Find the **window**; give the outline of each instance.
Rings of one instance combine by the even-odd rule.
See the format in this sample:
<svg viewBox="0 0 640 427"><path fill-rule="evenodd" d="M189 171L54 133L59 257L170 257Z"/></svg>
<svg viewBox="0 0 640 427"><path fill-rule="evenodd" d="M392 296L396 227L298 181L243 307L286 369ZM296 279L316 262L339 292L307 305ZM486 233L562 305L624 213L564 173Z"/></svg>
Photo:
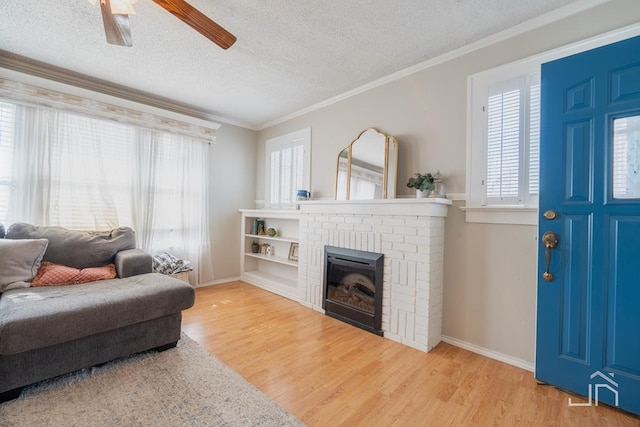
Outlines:
<svg viewBox="0 0 640 427"><path fill-rule="evenodd" d="M535 206L538 189L539 135L539 106L540 92L539 75L527 75L513 80L490 86L486 107L486 172L484 205L509 204Z"/></svg>
<svg viewBox="0 0 640 427"><path fill-rule="evenodd" d="M537 225L537 201L539 174L540 77L541 64L638 35L637 27L612 31L604 35L549 51L535 56L468 76L467 131L467 161L466 204L465 208L467 222L518 224ZM627 150L640 138L640 131L635 134L625 131L625 126L631 126L631 121L616 120L614 161L619 165L626 161ZM614 175L614 198L623 198L622 193L629 194L630 188L628 172L632 167L622 165ZM518 150L514 149L516 138L518 142ZM520 109L516 117L515 104ZM629 142L622 142L627 137Z"/></svg>
<svg viewBox="0 0 640 427"><path fill-rule="evenodd" d="M266 161L265 174L265 190L266 206L272 208L290 208L295 207L297 190L310 190L310 158L311 128L306 128L301 130L267 140L265 147L265 157Z"/></svg>
<svg viewBox="0 0 640 427"><path fill-rule="evenodd" d="M209 161L208 143L191 137L92 117L61 110L22 105L11 101L0 102L0 224L20 221L43 225L56 225L72 229L99 230L128 226L135 230L138 246L155 255L166 251L191 262L195 283L203 281L201 270L210 260L207 202L208 165Z"/></svg>
<svg viewBox="0 0 640 427"><path fill-rule="evenodd" d="M613 199L636 199L640 198L640 115L631 115L633 116L615 118L613 121L613 163L612 167L613 179Z"/></svg>
<svg viewBox="0 0 640 427"><path fill-rule="evenodd" d="M467 194L467 221L526 224L535 224L537 220L538 176L539 172L540 65L536 63L525 63L505 66L469 77L470 94ZM510 212L511 220L505 217L506 211Z"/></svg>
<svg viewBox="0 0 640 427"><path fill-rule="evenodd" d="M14 131L15 109L14 105L8 103L0 102L0 223L7 222L11 219L8 214L11 191L11 179L13 172L13 161Z"/></svg>

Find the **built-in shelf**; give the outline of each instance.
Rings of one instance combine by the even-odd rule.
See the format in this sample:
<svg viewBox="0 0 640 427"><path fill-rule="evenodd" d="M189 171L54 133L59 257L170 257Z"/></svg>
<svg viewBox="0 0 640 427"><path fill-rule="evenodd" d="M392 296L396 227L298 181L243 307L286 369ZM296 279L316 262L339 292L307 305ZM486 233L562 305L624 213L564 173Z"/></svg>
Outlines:
<svg viewBox="0 0 640 427"><path fill-rule="evenodd" d="M251 257L263 260L270 262L278 263L295 267L297 268L298 264L297 262L289 260L288 258L270 255L266 255L250 253L245 253L245 256Z"/></svg>
<svg viewBox="0 0 640 427"><path fill-rule="evenodd" d="M288 257L293 244L297 244L299 239L299 214L298 210L242 209L241 236L241 279L246 282L299 302L302 294L298 282L298 263ZM257 235L252 233L254 221L258 219L265 220L265 229L275 228L278 234L273 237L266 235ZM253 242L270 245L274 253L270 255L252 252L251 247Z"/></svg>
<svg viewBox="0 0 640 427"><path fill-rule="evenodd" d="M293 243L297 243L298 242L298 238L279 237L272 237L265 235L245 234L245 237L251 238L257 240L265 240L270 241L268 240Z"/></svg>

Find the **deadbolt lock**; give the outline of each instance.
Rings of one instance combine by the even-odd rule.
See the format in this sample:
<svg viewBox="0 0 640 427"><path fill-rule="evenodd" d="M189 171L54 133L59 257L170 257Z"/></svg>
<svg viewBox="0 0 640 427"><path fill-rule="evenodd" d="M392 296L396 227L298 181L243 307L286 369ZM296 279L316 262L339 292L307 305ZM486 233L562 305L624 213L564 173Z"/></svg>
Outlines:
<svg viewBox="0 0 640 427"><path fill-rule="evenodd" d="M557 213L555 211L551 210L548 210L544 212L543 216L548 220L552 220L556 218L557 217Z"/></svg>

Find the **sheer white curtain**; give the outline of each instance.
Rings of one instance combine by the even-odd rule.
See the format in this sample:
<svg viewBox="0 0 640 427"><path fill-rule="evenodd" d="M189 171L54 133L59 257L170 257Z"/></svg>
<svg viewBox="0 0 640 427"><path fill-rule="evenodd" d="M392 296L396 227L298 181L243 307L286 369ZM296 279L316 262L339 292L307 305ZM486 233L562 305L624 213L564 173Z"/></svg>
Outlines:
<svg viewBox="0 0 640 427"><path fill-rule="evenodd" d="M130 224L131 196L127 188L131 186L130 165L119 160L123 157L130 157L126 152L134 147L126 142L133 136L132 129L127 126L52 110L18 105L16 109L13 189L11 218L36 224L55 225L77 229L108 229Z"/></svg>
<svg viewBox="0 0 640 427"><path fill-rule="evenodd" d="M191 137L146 129L126 124L45 108L16 105L13 173L8 217L12 220L44 225L56 225L76 229L109 229L121 226L130 226L135 230L139 246L154 255L166 251L191 262L193 269L191 277L193 283L200 283L204 278L212 278L208 223L208 144Z"/></svg>
<svg viewBox="0 0 640 427"><path fill-rule="evenodd" d="M209 169L208 151L209 145L189 137L139 128L137 137L138 145L136 156L135 196L140 202L135 204L134 229L140 230L141 246L153 253L168 252L180 258L190 261L194 269L193 278L198 283L212 277L210 253L208 218L208 183Z"/></svg>

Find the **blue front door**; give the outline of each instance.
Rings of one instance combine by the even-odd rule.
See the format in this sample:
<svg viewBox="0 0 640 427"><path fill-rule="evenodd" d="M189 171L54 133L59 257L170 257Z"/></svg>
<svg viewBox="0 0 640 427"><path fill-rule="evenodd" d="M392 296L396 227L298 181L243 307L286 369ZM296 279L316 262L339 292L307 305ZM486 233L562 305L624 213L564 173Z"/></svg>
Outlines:
<svg viewBox="0 0 640 427"><path fill-rule="evenodd" d="M539 380L584 395L585 399L573 398L572 403L594 404L604 402L640 415L640 36L542 65L541 96L540 200L536 362L535 375Z"/></svg>

